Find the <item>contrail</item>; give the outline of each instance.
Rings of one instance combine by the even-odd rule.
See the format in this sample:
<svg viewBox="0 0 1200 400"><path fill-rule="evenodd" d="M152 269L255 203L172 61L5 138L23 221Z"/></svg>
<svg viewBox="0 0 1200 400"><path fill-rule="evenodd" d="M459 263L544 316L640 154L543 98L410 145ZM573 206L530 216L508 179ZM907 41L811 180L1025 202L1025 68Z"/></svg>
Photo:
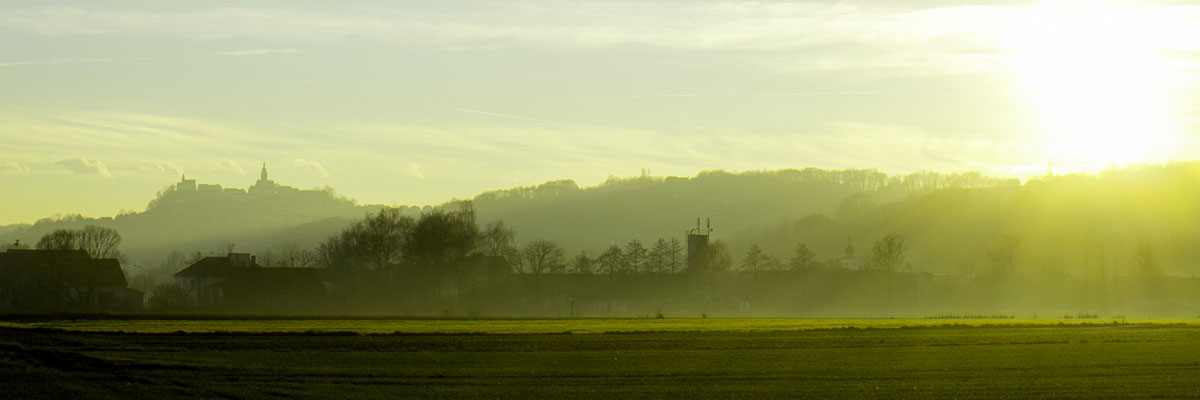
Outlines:
<svg viewBox="0 0 1200 400"><path fill-rule="evenodd" d="M485 111L458 108L455 110L463 112L485 115L502 118L521 120L540 122L546 122L537 119L507 114L489 112Z"/></svg>

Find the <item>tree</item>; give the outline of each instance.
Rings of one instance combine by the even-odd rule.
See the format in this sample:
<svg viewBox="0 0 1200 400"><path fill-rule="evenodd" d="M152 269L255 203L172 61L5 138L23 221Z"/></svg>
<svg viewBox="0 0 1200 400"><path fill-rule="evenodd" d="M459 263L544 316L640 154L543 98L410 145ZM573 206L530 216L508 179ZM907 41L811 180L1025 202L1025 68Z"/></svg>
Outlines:
<svg viewBox="0 0 1200 400"><path fill-rule="evenodd" d="M789 261L789 267L795 271L805 271L813 269L816 265L816 255L803 243L798 243L794 251L793 256Z"/></svg>
<svg viewBox="0 0 1200 400"><path fill-rule="evenodd" d="M612 244L603 252L597 257L596 262L599 272L610 276L610 280L614 276L616 272L620 270L623 263L624 256L620 247L614 244Z"/></svg>
<svg viewBox="0 0 1200 400"><path fill-rule="evenodd" d="M87 253L89 257L96 259L111 258L122 258L123 256L118 249L122 239L119 233L114 229L92 225L88 225L79 230L65 229L59 229L45 235L40 239L37 245L38 249L67 250L82 250Z"/></svg>
<svg viewBox="0 0 1200 400"><path fill-rule="evenodd" d="M1147 240L1142 239L1137 242L1134 254L1132 265L1132 271L1135 276L1146 278L1147 277L1158 277L1162 275L1160 265L1152 247Z"/></svg>
<svg viewBox="0 0 1200 400"><path fill-rule="evenodd" d="M682 253L684 250L680 241L676 238L671 238L668 242L667 258L666 260L669 272L674 273L679 272L683 267L684 261Z"/></svg>
<svg viewBox="0 0 1200 400"><path fill-rule="evenodd" d="M1015 272L1019 264L1024 257L1023 247L1021 239L1017 236L1012 234L1004 234L987 254L987 258L988 272L996 276L1005 276L1010 275Z"/></svg>
<svg viewBox="0 0 1200 400"><path fill-rule="evenodd" d="M670 245L665 239L659 238L651 248L647 257L646 269L653 273L661 273L669 271Z"/></svg>
<svg viewBox="0 0 1200 400"><path fill-rule="evenodd" d="M750 246L745 256L740 263L742 270L754 273L760 270L766 269L768 265L768 258L757 244Z"/></svg>
<svg viewBox="0 0 1200 400"><path fill-rule="evenodd" d="M636 274L645 267L648 252L639 239L634 239L626 244L624 251L625 258L623 268Z"/></svg>
<svg viewBox="0 0 1200 400"><path fill-rule="evenodd" d="M78 240L77 231L69 229L58 229L42 236L36 245L36 248L50 250L73 250L78 249L77 239Z"/></svg>
<svg viewBox="0 0 1200 400"><path fill-rule="evenodd" d="M586 251L581 251L578 255L573 258L571 268L572 272L582 274L589 274L593 273L594 264L593 260L588 257Z"/></svg>
<svg viewBox="0 0 1200 400"><path fill-rule="evenodd" d="M384 268L399 262L402 258L404 248L416 222L411 217L403 216L398 208L383 208L376 214L367 216L351 225L338 234L330 237L318 247L316 256L320 263L331 268L359 270L375 270Z"/></svg>
<svg viewBox="0 0 1200 400"><path fill-rule="evenodd" d="M552 241L543 239L530 242L521 250L521 268L523 273L527 274L538 275L548 273L562 273L566 266L565 254L562 248Z"/></svg>
<svg viewBox="0 0 1200 400"><path fill-rule="evenodd" d="M430 273L453 276L457 274L456 268L463 265L462 261L476 250L479 244L481 235L478 227L475 223L475 212L470 202L462 202L458 211L450 212L435 210L424 214L408 233L403 248L404 258L408 264Z"/></svg>
<svg viewBox="0 0 1200 400"><path fill-rule="evenodd" d="M501 221L494 221L489 223L481 232L480 245L480 253L486 256L501 257L514 262L517 255L517 251L513 244L515 236L515 230L507 226Z"/></svg>
<svg viewBox="0 0 1200 400"><path fill-rule="evenodd" d="M888 271L894 271L900 266L904 264L904 254L907 249L905 237L895 232L886 235L882 238L876 241L872 249L872 256L870 266L875 269L880 269Z"/></svg>
<svg viewBox="0 0 1200 400"><path fill-rule="evenodd" d="M150 308L156 311L181 311L194 305L193 299L189 293L175 282L168 282L157 286L150 295L147 301Z"/></svg>
<svg viewBox="0 0 1200 400"><path fill-rule="evenodd" d="M708 243L708 245L702 249L698 255L700 270L694 271L703 275L711 275L719 272L728 271L732 266L732 259L727 246L723 240L715 240Z"/></svg>
<svg viewBox="0 0 1200 400"><path fill-rule="evenodd" d="M298 268L305 268L310 267L316 264L319 257L316 252L306 249L301 248L294 242L283 242L259 257L262 265L269 267Z"/></svg>

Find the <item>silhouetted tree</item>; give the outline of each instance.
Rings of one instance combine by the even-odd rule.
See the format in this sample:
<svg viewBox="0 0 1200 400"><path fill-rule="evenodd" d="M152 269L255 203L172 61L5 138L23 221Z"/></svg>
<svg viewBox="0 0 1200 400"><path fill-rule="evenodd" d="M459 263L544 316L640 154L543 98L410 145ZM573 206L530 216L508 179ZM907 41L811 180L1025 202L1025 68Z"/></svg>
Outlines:
<svg viewBox="0 0 1200 400"><path fill-rule="evenodd" d="M588 257L586 251L582 251L572 259L571 271L575 273L586 274L593 274L594 264L593 260Z"/></svg>
<svg viewBox="0 0 1200 400"><path fill-rule="evenodd" d="M301 248L294 242L283 242L258 257L260 265L270 267L305 268L314 266L318 261L319 257L316 252L306 249Z"/></svg>
<svg viewBox="0 0 1200 400"><path fill-rule="evenodd" d="M88 225L79 230L65 229L59 229L45 235L39 240L37 248L42 249L65 250L83 250L92 258L124 258L118 248L122 240L120 234L114 229L92 225Z"/></svg>
<svg viewBox="0 0 1200 400"><path fill-rule="evenodd" d="M404 242L403 251L407 263L420 269L439 275L451 276L458 275L456 269L463 265L463 260L475 251L479 243L480 231L475 222L475 212L470 202L462 202L458 211L450 212L435 210L424 214L408 233Z"/></svg>
<svg viewBox="0 0 1200 400"><path fill-rule="evenodd" d="M480 253L487 256L502 257L511 262L516 261L517 251L513 244L515 234L515 230L507 226L501 221L494 221L487 224L487 226L483 229L480 244Z"/></svg>
<svg viewBox="0 0 1200 400"><path fill-rule="evenodd" d="M767 269L768 263L768 257L757 244L750 246L746 254L741 261L740 266L742 270L757 273L758 271Z"/></svg>
<svg viewBox="0 0 1200 400"><path fill-rule="evenodd" d="M656 273L661 273L669 271L669 267L670 249L669 244L664 238L659 238L650 249L647 256L646 268L649 272Z"/></svg>
<svg viewBox="0 0 1200 400"><path fill-rule="evenodd" d="M793 257L789 261L789 266L792 270L801 271L812 270L816 265L816 255L803 243L798 243L793 253Z"/></svg>
<svg viewBox="0 0 1200 400"><path fill-rule="evenodd" d="M1024 257L1023 246L1021 239L1017 236L1012 234L1006 234L1001 236L995 245L987 254L987 265L991 274L997 276L1007 276L1015 273L1018 266Z"/></svg>
<svg viewBox="0 0 1200 400"><path fill-rule="evenodd" d="M321 264L333 268L357 270L378 270L397 263L402 259L407 242L416 224L411 217L401 215L400 210L395 208L383 208L377 213L356 222L337 235L332 236L319 246L317 252Z"/></svg>
<svg viewBox="0 0 1200 400"><path fill-rule="evenodd" d="M37 249L56 250L74 250L79 248L77 242L78 238L77 231L69 229L58 229L42 236L36 245Z"/></svg>
<svg viewBox="0 0 1200 400"><path fill-rule="evenodd" d="M1160 277L1162 273L1157 257L1154 252L1153 248L1147 240L1142 239L1137 242L1133 258L1132 267L1132 273L1136 276L1145 278L1152 277Z"/></svg>
<svg viewBox="0 0 1200 400"><path fill-rule="evenodd" d="M904 254L907 249L905 238L896 232L893 232L886 235L882 238L876 241L872 249L872 256L870 264L871 268L893 271L904 264Z"/></svg>
<svg viewBox="0 0 1200 400"><path fill-rule="evenodd" d="M624 255L623 256L621 248L614 244L611 245L597 257L596 262L599 272L610 276L610 280L622 267Z"/></svg>
<svg viewBox="0 0 1200 400"><path fill-rule="evenodd" d="M529 242L521 251L521 266L522 272L526 274L537 275L548 273L562 273L566 266L565 253L555 242L543 239Z"/></svg>
<svg viewBox="0 0 1200 400"><path fill-rule="evenodd" d="M674 273L679 272L684 267L683 248L681 243L678 239L673 237L668 242L666 261L669 272Z"/></svg>
<svg viewBox="0 0 1200 400"><path fill-rule="evenodd" d="M698 255L700 261L701 271L696 271L703 275L709 275L730 270L732 266L732 257L725 242L721 240L712 240Z"/></svg>
<svg viewBox="0 0 1200 400"><path fill-rule="evenodd" d="M639 239L634 239L626 244L624 251L624 263L623 268L635 274L644 269L646 263L647 251Z"/></svg>
<svg viewBox="0 0 1200 400"><path fill-rule="evenodd" d="M194 306L193 298L187 291L175 282L167 282L156 286L147 300L149 308L155 311L162 312L168 312L181 311Z"/></svg>

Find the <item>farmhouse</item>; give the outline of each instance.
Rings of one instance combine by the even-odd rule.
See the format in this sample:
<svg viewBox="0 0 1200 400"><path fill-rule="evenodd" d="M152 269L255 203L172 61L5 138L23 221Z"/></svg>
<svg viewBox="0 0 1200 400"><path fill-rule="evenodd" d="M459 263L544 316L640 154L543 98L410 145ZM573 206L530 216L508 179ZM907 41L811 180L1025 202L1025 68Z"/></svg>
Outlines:
<svg viewBox="0 0 1200 400"><path fill-rule="evenodd" d="M0 255L0 312L122 312L137 311L141 309L143 293L127 287L126 277L117 259L93 259L83 250L10 249Z"/></svg>
<svg viewBox="0 0 1200 400"><path fill-rule="evenodd" d="M343 280L337 278L336 271L311 268L265 268L256 263L256 257L247 253L230 253L225 256L206 257L175 274L176 283L191 295L194 303L202 308L234 312L251 312L260 313L275 312L316 311L328 306L333 298L344 292Z"/></svg>

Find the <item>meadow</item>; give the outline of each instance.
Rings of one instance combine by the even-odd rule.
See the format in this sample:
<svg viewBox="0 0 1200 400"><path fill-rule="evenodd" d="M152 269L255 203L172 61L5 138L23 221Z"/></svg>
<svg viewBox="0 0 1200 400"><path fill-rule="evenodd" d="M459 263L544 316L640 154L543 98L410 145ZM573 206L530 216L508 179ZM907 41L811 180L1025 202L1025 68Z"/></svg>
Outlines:
<svg viewBox="0 0 1200 400"><path fill-rule="evenodd" d="M357 318L335 319L140 319L6 320L0 327L0 383L7 398L50 397L343 398L347 397L624 398L706 398L785 397L830 398L1129 398L1200 397L1200 328L1194 320L1145 321L1032 319L962 320L902 319L636 319L466 320Z"/></svg>

